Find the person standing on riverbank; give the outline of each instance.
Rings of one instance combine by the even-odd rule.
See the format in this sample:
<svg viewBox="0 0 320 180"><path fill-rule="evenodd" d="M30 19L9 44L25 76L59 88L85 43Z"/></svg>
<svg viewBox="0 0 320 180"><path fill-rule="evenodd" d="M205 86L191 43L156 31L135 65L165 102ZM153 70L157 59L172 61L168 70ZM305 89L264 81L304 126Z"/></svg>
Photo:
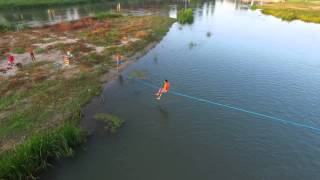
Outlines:
<svg viewBox="0 0 320 180"><path fill-rule="evenodd" d="M117 72L119 72L119 67L122 63L122 57L118 52L115 57L117 65Z"/></svg>
<svg viewBox="0 0 320 180"><path fill-rule="evenodd" d="M13 65L14 65L14 61L15 59L13 55L9 54L7 55L8 63L7 61L8 64L7 69L12 69Z"/></svg>
<svg viewBox="0 0 320 180"><path fill-rule="evenodd" d="M67 52L67 55L69 59L73 59L74 57L74 56L71 51L73 50L70 48L69 48Z"/></svg>
<svg viewBox="0 0 320 180"><path fill-rule="evenodd" d="M160 88L158 92L159 93L156 93L157 98L155 99L160 100L161 98L163 93L167 93L168 92L170 88L170 84L168 80L165 80L164 83L163 88Z"/></svg>
<svg viewBox="0 0 320 180"><path fill-rule="evenodd" d="M33 49L30 47L28 50L29 53L32 61L34 63L36 60Z"/></svg>

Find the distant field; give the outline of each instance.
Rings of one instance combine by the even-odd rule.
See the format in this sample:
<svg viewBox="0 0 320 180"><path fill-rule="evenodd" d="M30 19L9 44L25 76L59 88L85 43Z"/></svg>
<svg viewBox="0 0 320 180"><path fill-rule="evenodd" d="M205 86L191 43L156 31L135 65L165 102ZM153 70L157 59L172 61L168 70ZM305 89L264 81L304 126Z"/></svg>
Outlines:
<svg viewBox="0 0 320 180"><path fill-rule="evenodd" d="M51 5L68 4L81 3L91 1L97 1L95 0L0 0L0 7L4 7L21 6L38 6Z"/></svg>
<svg viewBox="0 0 320 180"><path fill-rule="evenodd" d="M262 13L272 15L280 18L287 21L300 20L307 22L320 23L320 1L309 1L293 0L289 0L289 2L273 3L272 3L261 5L254 6L254 9L261 9Z"/></svg>

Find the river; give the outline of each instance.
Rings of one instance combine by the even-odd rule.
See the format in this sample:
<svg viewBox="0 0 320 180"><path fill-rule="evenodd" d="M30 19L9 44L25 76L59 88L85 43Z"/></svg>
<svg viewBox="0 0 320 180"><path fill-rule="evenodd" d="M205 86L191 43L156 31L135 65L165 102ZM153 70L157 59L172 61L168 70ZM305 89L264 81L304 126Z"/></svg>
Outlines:
<svg viewBox="0 0 320 180"><path fill-rule="evenodd" d="M154 97L155 90L144 84L160 86L163 80L167 79L171 82L172 90L194 97L232 106L314 127L319 128L320 82L320 63L319 59L320 39L320 25L296 21L288 23L271 16L262 15L259 11L251 11L245 6L232 1L214 1L190 3L177 3L172 1L160 3L139 3L135 5L122 5L126 12L140 14L153 13L175 17L178 9L184 6L193 6L195 19L192 25L173 24L168 33L159 44L136 63L125 70L119 78L110 83L105 87L101 96L93 99L84 110L84 124L92 133L85 145L76 151L75 157L56 162L41 179L71 179L156 180L173 179L190 180L235 179L240 180L257 179L280 180L309 179L320 179L319 171L320 165L320 133L316 130L255 115L168 93L158 102ZM96 113L109 113L119 116L127 122L117 135L109 135L93 118ZM131 72L137 70L147 72L149 78L141 83L126 78ZM34 24L52 22L45 16L42 20L28 19ZM79 12L89 5L78 5ZM63 10L62 17L69 17ZM78 13L80 17L89 13Z"/></svg>

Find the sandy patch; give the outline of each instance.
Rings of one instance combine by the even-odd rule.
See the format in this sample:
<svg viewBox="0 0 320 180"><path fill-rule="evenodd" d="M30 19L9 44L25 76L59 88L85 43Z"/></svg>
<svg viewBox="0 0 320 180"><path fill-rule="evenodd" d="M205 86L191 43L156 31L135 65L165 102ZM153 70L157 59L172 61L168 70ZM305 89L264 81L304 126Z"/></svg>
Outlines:
<svg viewBox="0 0 320 180"><path fill-rule="evenodd" d="M35 55L36 59L36 61L50 61L55 62L61 64L63 64L63 54L59 51L50 51L47 53L41 54L37 54ZM21 63L23 66L32 62L29 53L26 53L22 54L12 54L15 58L15 63ZM7 77L15 75L18 69L15 65L13 68L9 70L5 73L0 73L0 75ZM6 60L2 60L1 62L0 60L0 69L3 69L7 67L7 62Z"/></svg>
<svg viewBox="0 0 320 180"><path fill-rule="evenodd" d="M46 49L48 47L53 46L59 44L70 44L77 43L78 41L78 39L71 39L64 37L60 37L59 39L61 40L57 41L56 41L48 43L37 43L32 45L35 46L39 48Z"/></svg>
<svg viewBox="0 0 320 180"><path fill-rule="evenodd" d="M93 44L86 43L85 45L89 48L91 48L95 49L95 52L99 54L103 52L105 49L105 47L93 45Z"/></svg>

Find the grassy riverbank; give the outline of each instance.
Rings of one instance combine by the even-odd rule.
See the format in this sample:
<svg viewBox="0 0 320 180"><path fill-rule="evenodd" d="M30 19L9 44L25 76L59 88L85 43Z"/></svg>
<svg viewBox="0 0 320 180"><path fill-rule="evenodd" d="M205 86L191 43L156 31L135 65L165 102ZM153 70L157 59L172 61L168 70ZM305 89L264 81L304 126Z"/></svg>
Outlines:
<svg viewBox="0 0 320 180"><path fill-rule="evenodd" d="M17 62L25 63L21 69L12 70L0 76L0 159L0 179L19 179L32 178L38 174L40 170L47 167L47 160L72 155L72 147L83 141L84 137L78 124L82 114L81 109L94 96L99 95L104 82L111 78L115 67L113 56L117 52L122 54L126 60L136 53L143 51L146 46L161 39L175 20L165 17L148 16L144 17L125 17L115 16L111 18L107 15L98 18L86 18L78 21L34 29L29 29L19 32L12 32L2 33L0 39L0 47L10 44L4 51L12 52L17 48L24 50L31 46L38 52L36 56L37 60L35 64L25 62L30 61L27 53L15 54ZM63 62L62 56L70 47L75 57L67 67L61 66ZM4 66L6 60L2 60L0 66Z"/></svg>
<svg viewBox="0 0 320 180"><path fill-rule="evenodd" d="M289 1L291 2L277 3L271 3L262 5L258 5L253 7L255 9L261 9L262 13L275 16L280 18L286 21L301 20L307 22L320 23L320 1L301 2L295 1L293 2Z"/></svg>

